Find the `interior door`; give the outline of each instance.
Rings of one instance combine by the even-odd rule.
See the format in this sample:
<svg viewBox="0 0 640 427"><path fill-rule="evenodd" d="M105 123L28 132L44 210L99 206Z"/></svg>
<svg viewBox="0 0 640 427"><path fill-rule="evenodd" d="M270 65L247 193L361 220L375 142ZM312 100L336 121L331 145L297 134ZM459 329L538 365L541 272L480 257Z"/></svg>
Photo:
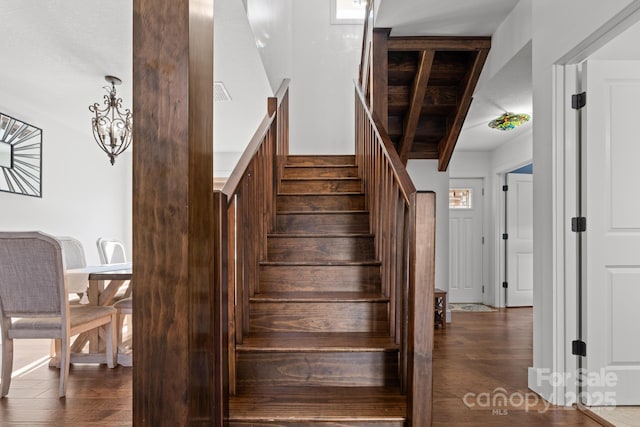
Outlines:
<svg viewBox="0 0 640 427"><path fill-rule="evenodd" d="M582 366L590 372L583 383L583 402L588 405L640 405L640 340L638 336L640 317L640 143L638 137L638 126L640 90L640 61L589 61L583 65L582 81L587 101L582 113L582 208L586 221L586 230L583 234L582 263L583 267L582 304L583 340L586 344L586 357Z"/></svg>
<svg viewBox="0 0 640 427"><path fill-rule="evenodd" d="M472 303L480 303L483 299L483 199L483 186L482 179L450 179L449 242L450 253L449 292L448 298L449 302Z"/></svg>
<svg viewBox="0 0 640 427"><path fill-rule="evenodd" d="M507 232L508 236L507 243L507 290L506 307L533 306L533 174L508 173L507 178L508 191L507 196Z"/></svg>

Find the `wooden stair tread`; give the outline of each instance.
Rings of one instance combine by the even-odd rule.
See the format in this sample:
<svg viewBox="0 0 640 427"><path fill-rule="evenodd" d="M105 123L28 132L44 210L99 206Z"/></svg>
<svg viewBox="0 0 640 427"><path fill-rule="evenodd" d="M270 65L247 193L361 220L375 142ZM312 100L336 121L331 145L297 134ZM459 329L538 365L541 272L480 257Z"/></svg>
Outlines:
<svg viewBox="0 0 640 427"><path fill-rule="evenodd" d="M260 293L250 297L250 301L258 303L265 302L308 302L312 303L319 302L388 302L389 298L377 293L351 292L273 292L271 293Z"/></svg>
<svg viewBox="0 0 640 427"><path fill-rule="evenodd" d="M313 211L309 211L291 210L289 211L276 211L276 215L324 215L347 214L367 214L370 212L367 210L331 210Z"/></svg>
<svg viewBox="0 0 640 427"><path fill-rule="evenodd" d="M359 177L287 177L285 178L281 178L281 181L319 181L317 180L324 181L357 181L362 179Z"/></svg>
<svg viewBox="0 0 640 427"><path fill-rule="evenodd" d="M267 237L282 238L333 238L335 237L342 238L346 237L351 238L372 238L375 236L370 233L355 232L351 233L350 232L330 233L303 233L301 232L297 233L278 232L267 234Z"/></svg>
<svg viewBox="0 0 640 427"><path fill-rule="evenodd" d="M277 195L280 196L304 196L306 197L313 196L362 196L366 193L362 192L337 192L333 191L331 192L321 192L299 193L301 192L284 193L278 192Z"/></svg>
<svg viewBox="0 0 640 427"><path fill-rule="evenodd" d="M288 352L372 352L397 351L399 347L392 337L368 333L273 333L257 335L249 335L243 339L243 343L237 345L237 351Z"/></svg>
<svg viewBox="0 0 640 427"><path fill-rule="evenodd" d="M353 168L358 166L355 164L351 164L346 163L342 164L316 164L318 165L312 164L284 164L284 168L312 169L335 168Z"/></svg>
<svg viewBox="0 0 640 427"><path fill-rule="evenodd" d="M378 266L382 263L378 260L365 260L353 261L333 260L328 261L262 261L258 264L261 266L362 266L369 265Z"/></svg>
<svg viewBox="0 0 640 427"><path fill-rule="evenodd" d="M339 164L349 164L355 166L356 164L356 159L355 155L299 155L287 155L285 164L294 166L304 164L326 165Z"/></svg>
<svg viewBox="0 0 640 427"><path fill-rule="evenodd" d="M303 387L253 386L239 389L237 395L229 397L229 421L260 422L270 420L293 422L333 421L337 422L360 421L404 421L406 412L406 398L397 387Z"/></svg>

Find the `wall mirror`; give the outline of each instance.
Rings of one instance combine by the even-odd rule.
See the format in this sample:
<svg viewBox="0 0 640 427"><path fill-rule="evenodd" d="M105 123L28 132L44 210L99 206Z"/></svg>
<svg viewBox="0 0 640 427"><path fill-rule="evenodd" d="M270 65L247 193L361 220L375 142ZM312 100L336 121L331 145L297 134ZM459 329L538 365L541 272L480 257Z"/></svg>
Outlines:
<svg viewBox="0 0 640 427"><path fill-rule="evenodd" d="M0 191L37 197L41 197L42 140L42 130L29 124L7 115L0 113Z"/></svg>

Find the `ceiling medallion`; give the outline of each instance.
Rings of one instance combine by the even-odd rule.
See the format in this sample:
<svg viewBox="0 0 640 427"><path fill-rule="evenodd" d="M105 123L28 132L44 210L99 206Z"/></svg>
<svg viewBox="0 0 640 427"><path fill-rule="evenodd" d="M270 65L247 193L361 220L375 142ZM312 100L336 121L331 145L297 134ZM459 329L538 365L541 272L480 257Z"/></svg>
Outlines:
<svg viewBox="0 0 640 427"><path fill-rule="evenodd" d="M516 114L511 112L507 112L499 117L489 122L488 125L490 128L497 129L502 131L506 131L511 130L529 121L531 116L527 114Z"/></svg>

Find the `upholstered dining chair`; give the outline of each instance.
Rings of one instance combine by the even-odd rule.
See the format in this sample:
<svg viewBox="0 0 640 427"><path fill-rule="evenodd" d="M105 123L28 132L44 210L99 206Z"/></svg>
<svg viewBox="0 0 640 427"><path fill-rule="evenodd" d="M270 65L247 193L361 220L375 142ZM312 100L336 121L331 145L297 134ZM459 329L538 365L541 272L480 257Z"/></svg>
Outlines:
<svg viewBox="0 0 640 427"><path fill-rule="evenodd" d="M52 339L61 340L59 397L65 396L70 362L70 340L72 336L99 327L104 327L106 331L106 347L104 362L111 368L115 367L116 333L116 309L108 306L96 306L70 305L64 278L64 269L65 261L60 241L53 237L39 232L0 232L0 325L2 336L2 346L1 397L8 395L13 367L13 339Z"/></svg>
<svg viewBox="0 0 640 427"><path fill-rule="evenodd" d="M96 242L97 247L100 260L102 264L108 264L127 263L127 258L124 245L120 240L109 238L98 238ZM131 287L128 283L125 288L124 285L114 298L115 301L130 297L131 293Z"/></svg>
<svg viewBox="0 0 640 427"><path fill-rule="evenodd" d="M56 238L60 243L64 258L64 269L72 269L83 268L87 266L84 249L81 242L73 237L63 236L57 236Z"/></svg>
<svg viewBox="0 0 640 427"><path fill-rule="evenodd" d="M127 259L124 244L120 241L116 239L99 238L96 242L101 263L105 264L122 263L126 263Z"/></svg>

